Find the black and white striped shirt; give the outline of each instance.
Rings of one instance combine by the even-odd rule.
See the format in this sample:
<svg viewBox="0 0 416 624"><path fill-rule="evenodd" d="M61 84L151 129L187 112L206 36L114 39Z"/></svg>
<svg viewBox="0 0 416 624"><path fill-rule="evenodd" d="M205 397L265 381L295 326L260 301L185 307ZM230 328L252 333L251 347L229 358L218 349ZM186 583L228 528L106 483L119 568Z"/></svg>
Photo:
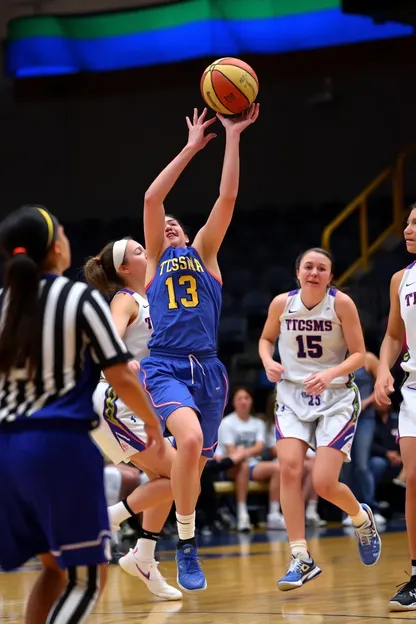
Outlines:
<svg viewBox="0 0 416 624"><path fill-rule="evenodd" d="M121 362L127 362L130 356L125 345L118 335L107 304L97 291L80 282L74 282L64 277L50 275L42 279L40 286L41 331L39 335L40 353L33 382L28 377L27 368L13 369L8 376L0 375L0 424L25 418L46 420L54 418L90 421L92 427L96 426L97 418L92 406L92 396L99 379L100 370ZM7 291L0 294L0 323L7 304Z"/></svg>

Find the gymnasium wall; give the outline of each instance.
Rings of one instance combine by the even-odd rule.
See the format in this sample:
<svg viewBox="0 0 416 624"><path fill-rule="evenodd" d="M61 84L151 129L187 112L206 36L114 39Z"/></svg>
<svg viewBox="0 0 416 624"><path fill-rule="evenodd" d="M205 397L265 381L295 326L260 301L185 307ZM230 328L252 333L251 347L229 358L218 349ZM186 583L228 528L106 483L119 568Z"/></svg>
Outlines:
<svg viewBox="0 0 416 624"><path fill-rule="evenodd" d="M141 213L142 197L151 180L185 143L187 134L184 116L202 104L198 88L199 75L207 63L203 61L163 68L150 68L104 75L18 81L15 86L14 103L0 109L0 206L3 213L27 201L43 202L65 218L131 216ZM303 204L333 201L347 202L376 174L391 161L399 149L415 138L414 121L416 87L412 62L416 46L413 39L275 57L245 57L259 71L261 116L257 125L248 131L242 142L242 177L239 204L242 210L268 204ZM209 210L218 189L224 138L218 127L220 137L195 159L173 193L167 207L178 213ZM408 192L416 196L416 179L409 179Z"/></svg>

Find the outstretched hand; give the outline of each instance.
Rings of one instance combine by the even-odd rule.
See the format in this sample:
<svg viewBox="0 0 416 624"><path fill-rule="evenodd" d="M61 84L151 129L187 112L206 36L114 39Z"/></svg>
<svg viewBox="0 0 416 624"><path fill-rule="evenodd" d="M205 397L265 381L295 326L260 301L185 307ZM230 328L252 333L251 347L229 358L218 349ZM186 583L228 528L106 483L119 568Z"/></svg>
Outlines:
<svg viewBox="0 0 416 624"><path fill-rule="evenodd" d="M217 116L221 123L225 128L227 132L230 131L239 134L247 127L255 122L259 116L260 106L259 104L253 104L238 117L230 117L222 115L218 113Z"/></svg>
<svg viewBox="0 0 416 624"><path fill-rule="evenodd" d="M186 122L189 130L188 141L188 146L192 147L196 152L206 147L209 142L217 136L215 133L211 133L205 136L205 131L216 121L216 117L214 117L205 121L207 113L207 108L205 108L200 116L198 116L198 109L194 108L193 118L191 122L190 117L186 117Z"/></svg>

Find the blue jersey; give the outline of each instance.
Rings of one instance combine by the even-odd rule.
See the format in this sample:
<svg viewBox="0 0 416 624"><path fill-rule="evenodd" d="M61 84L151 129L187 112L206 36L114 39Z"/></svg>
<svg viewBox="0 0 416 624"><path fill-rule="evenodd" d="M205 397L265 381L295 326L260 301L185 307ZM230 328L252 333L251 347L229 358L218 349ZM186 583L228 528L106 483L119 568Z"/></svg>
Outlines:
<svg viewBox="0 0 416 624"><path fill-rule="evenodd" d="M179 354L191 354L208 355L216 352L217 342L217 334L222 302L222 286L219 280L209 273L194 247L182 248L168 247L159 260L155 276L148 286L147 291L154 331L149 344L150 349L173 352Z"/></svg>

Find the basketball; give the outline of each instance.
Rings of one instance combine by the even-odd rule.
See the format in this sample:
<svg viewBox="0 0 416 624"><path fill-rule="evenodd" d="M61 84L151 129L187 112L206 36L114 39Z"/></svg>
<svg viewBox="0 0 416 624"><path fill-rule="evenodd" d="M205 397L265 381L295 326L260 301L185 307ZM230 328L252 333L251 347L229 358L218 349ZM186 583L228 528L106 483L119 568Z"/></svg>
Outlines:
<svg viewBox="0 0 416 624"><path fill-rule="evenodd" d="M226 57L217 60L207 67L202 76L200 85L203 98L207 105L215 111L224 115L229 115L241 113L249 107L255 100L258 94L259 86L257 75L251 67L246 63L237 58Z"/></svg>

